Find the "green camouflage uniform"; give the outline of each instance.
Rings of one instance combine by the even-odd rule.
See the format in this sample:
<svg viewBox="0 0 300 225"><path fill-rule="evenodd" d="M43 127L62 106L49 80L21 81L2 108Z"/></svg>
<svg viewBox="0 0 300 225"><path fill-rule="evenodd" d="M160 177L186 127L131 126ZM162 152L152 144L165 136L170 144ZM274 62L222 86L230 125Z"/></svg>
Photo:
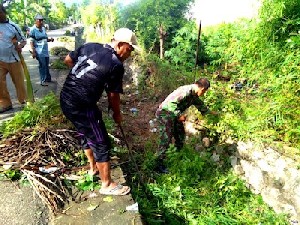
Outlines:
<svg viewBox="0 0 300 225"><path fill-rule="evenodd" d="M175 145L178 150L183 147L185 136L185 132L183 124L180 120L179 122L178 119L184 111L192 105L194 105L202 114L206 114L209 110L199 98L194 89L194 85L186 85L180 87L171 93L160 105L156 112L156 115L159 126L160 142L158 153L161 159L165 157L165 153L172 141L173 136L175 140Z"/></svg>

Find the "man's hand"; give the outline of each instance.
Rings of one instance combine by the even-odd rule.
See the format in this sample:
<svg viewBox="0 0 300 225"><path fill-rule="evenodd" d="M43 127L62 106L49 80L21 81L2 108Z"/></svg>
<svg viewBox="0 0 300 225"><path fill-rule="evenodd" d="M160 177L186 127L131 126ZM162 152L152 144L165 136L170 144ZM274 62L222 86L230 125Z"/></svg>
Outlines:
<svg viewBox="0 0 300 225"><path fill-rule="evenodd" d="M30 52L32 56L32 58L36 58L36 51L34 50L32 51L30 51Z"/></svg>
<svg viewBox="0 0 300 225"><path fill-rule="evenodd" d="M122 122L122 118L120 108L120 97L119 93L115 93L109 92L107 93L108 99L108 103L111 108L113 112L113 118L116 123L119 124Z"/></svg>
<svg viewBox="0 0 300 225"><path fill-rule="evenodd" d="M22 48L25 47L21 44L17 45L16 44L15 48L17 52L21 53L22 52Z"/></svg>
<svg viewBox="0 0 300 225"><path fill-rule="evenodd" d="M181 115L178 117L178 121L183 122L185 122L186 118L186 116L185 115Z"/></svg>

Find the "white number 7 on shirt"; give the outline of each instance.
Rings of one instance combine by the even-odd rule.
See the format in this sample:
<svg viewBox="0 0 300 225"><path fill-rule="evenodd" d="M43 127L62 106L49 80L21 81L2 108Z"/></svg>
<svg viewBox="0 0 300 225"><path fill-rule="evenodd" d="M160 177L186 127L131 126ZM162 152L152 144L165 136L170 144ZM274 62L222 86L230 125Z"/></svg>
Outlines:
<svg viewBox="0 0 300 225"><path fill-rule="evenodd" d="M85 67L80 69L82 70L78 71L78 67L87 59L87 56L82 56L84 57L78 57L78 61L72 69L72 74L74 74L77 78L81 78L81 76L82 76L87 72L97 67L97 64L95 63L90 59L89 58L86 62L88 65Z"/></svg>

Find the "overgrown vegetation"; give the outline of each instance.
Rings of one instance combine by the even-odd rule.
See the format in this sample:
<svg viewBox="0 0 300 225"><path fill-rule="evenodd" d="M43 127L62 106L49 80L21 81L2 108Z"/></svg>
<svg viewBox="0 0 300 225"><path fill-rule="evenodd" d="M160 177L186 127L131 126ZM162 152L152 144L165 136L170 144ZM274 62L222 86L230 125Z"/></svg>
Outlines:
<svg viewBox="0 0 300 225"><path fill-rule="evenodd" d="M13 134L27 128L37 127L38 130L40 126L46 126L55 124L59 121L64 118L61 111L57 97L53 94L55 93L51 93L44 98L32 104L26 106L22 111L18 113L10 120L2 122L0 128L0 133L5 137Z"/></svg>
<svg viewBox="0 0 300 225"><path fill-rule="evenodd" d="M152 154L154 145L151 143L146 144L147 157L143 164L144 173L148 174L149 180L154 180L146 186L154 197L148 198L143 191L136 193L138 202L142 206L141 210L144 217L148 224L231 224L289 224L284 215L276 215L263 201L261 197L253 194L245 185L243 181L238 178L232 173L229 159L227 154L230 148L223 146L220 161L216 162L212 159L212 152L208 151L204 151L199 154L195 149L195 144L201 140L193 140L188 142L182 150L178 151L172 146L167 153L167 164L171 173L164 175L153 173L154 161L155 156Z"/></svg>
<svg viewBox="0 0 300 225"><path fill-rule="evenodd" d="M147 57L147 66L153 73L145 78L151 86L150 94L154 87L161 90L166 90L166 93L184 83L186 84L199 77L208 77L212 83L212 87L205 97L206 104L221 113L218 123L212 124L208 121L209 128L213 130L224 140L230 137L239 140L250 140L262 141L272 144L275 140L297 148L300 148L300 111L298 103L300 99L299 68L299 50L300 38L298 21L300 13L292 14L294 5L300 6L299 1L290 1L284 4L280 1L276 2L265 1L260 13L260 20L241 20L237 22L210 27L203 30L201 38L201 47L200 51L201 57L198 63L201 67L191 76L194 61L193 48L197 33L196 24L191 21L187 23L180 29L176 33L169 48L166 52L166 56L170 61L161 61L152 56ZM275 6L275 11L269 7L270 3ZM160 94L160 90L154 92ZM145 82L140 84L144 86Z"/></svg>

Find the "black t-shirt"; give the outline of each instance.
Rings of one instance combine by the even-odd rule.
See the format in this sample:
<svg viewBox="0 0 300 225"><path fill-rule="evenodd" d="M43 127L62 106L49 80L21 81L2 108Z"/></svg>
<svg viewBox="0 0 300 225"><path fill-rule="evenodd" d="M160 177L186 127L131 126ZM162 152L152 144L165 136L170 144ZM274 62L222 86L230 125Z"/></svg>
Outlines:
<svg viewBox="0 0 300 225"><path fill-rule="evenodd" d="M78 48L77 50L70 52L69 56L74 61L74 66L70 71L62 88L61 97L70 104L75 105L91 105L96 104L105 89L108 92L119 93L123 93L122 84L124 69L122 62L118 58L113 48L108 45L104 45L97 43L88 43Z"/></svg>

